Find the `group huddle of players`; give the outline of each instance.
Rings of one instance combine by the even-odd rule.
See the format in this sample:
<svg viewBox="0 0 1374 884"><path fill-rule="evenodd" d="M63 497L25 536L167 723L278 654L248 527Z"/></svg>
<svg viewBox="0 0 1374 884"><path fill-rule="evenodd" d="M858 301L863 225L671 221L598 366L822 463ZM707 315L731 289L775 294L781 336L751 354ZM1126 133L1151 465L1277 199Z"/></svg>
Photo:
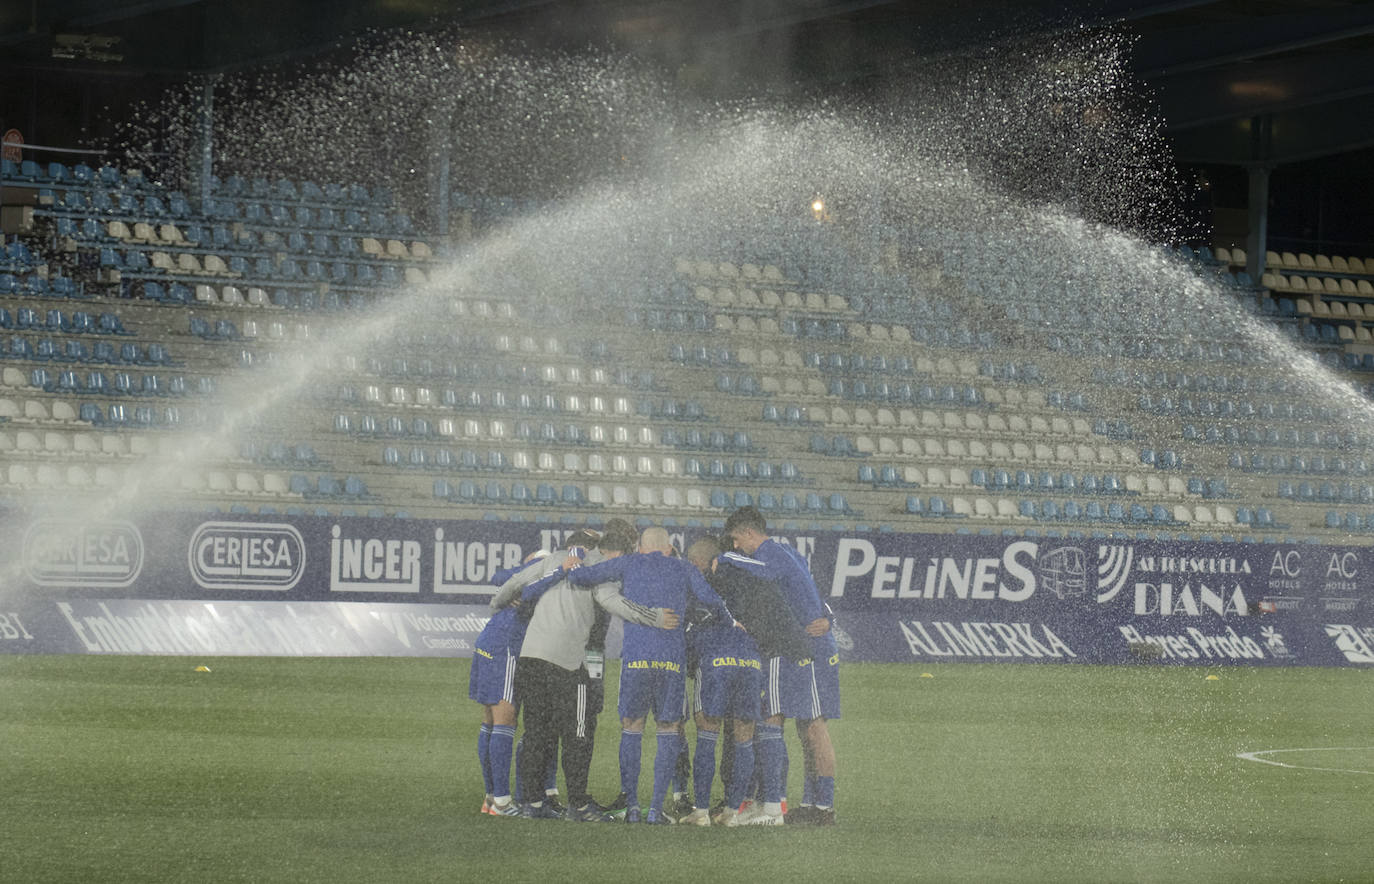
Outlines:
<svg viewBox="0 0 1374 884"><path fill-rule="evenodd" d="M496 612L477 640L468 694L485 708L478 746L485 786L482 813L530 818L729 826L834 823L834 753L826 722L839 717L838 657L829 609L824 605L803 556L767 534L764 516L751 506L732 512L721 536L697 539L680 558L664 528L648 527L639 536L624 520L610 519L602 532L581 529L559 550L534 556L523 566L505 574L492 606ZM612 614L625 620L619 695L621 796L609 806L599 805L586 790L599 708L605 633ZM794 718L803 749L806 775L802 802L784 814L787 761L782 724ZM645 812L639 800L643 729L650 712L657 728L652 797ZM683 730L689 673L694 679L695 750L688 765ZM517 798L509 790L517 715L522 711L525 728L517 768ZM719 771L725 784L724 801L710 810L717 744L726 735ZM560 744L569 805L562 806L554 784ZM668 800L676 776L684 792L683 770L690 769L691 800Z"/></svg>

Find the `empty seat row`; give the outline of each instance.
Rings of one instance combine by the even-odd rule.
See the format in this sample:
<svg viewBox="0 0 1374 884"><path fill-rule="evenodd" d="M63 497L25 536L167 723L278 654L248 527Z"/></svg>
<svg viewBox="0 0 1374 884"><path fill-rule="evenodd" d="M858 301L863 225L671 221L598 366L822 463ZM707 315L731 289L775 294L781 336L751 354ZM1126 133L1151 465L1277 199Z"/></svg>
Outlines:
<svg viewBox="0 0 1374 884"><path fill-rule="evenodd" d="M1308 474L1367 475L1374 471L1374 467L1368 459L1357 457L1346 458L1328 457L1319 453L1308 454L1266 453L1258 452L1247 455L1240 452L1232 452L1228 457L1228 468L1250 472L1284 474Z"/></svg>
<svg viewBox="0 0 1374 884"><path fill-rule="evenodd" d="M40 388L47 392L72 393L83 395L103 395L124 397L153 396L157 397L184 396L191 394L212 395L217 387L214 377L204 376L192 381L180 374L163 376L155 373L136 375L122 371L113 372L110 376L99 370L82 372L70 369L53 372L39 366L30 370L27 380L30 386ZM13 379L8 373L14 369L6 368L6 382Z"/></svg>
<svg viewBox="0 0 1374 884"><path fill-rule="evenodd" d="M1338 501L1350 503L1358 502L1367 504L1374 503L1374 486L1324 482L1316 485L1308 482L1295 483L1282 481L1277 484L1276 494L1279 498L1307 502L1318 501L1327 502Z"/></svg>
<svg viewBox="0 0 1374 884"><path fill-rule="evenodd" d="M343 385L337 388L336 399L342 402L359 402L398 407L570 415L636 416L696 423L709 419L696 399L680 402L676 400L635 400L625 396L583 395L579 393L558 394L546 392L468 389L462 392L453 388L412 387L405 385L367 384L361 387ZM226 330L236 331L228 321L220 320L212 328L203 320L192 319L193 327L216 329L226 325ZM695 428L688 427L683 434L692 433Z"/></svg>
<svg viewBox="0 0 1374 884"><path fill-rule="evenodd" d="M441 378L467 382L490 380L532 385L560 385L577 386L585 384L602 387L612 384L651 390L655 385L655 373L647 369L635 372L625 368L612 373L600 368L585 369L579 365L514 363L503 359L458 360L443 358L444 353L461 351L469 354L478 347L458 340L447 344L397 345L403 350L433 351L434 356L418 358L399 355L390 358L360 357L355 354L326 355L329 368L339 374L358 374L379 378ZM700 403L694 400L665 399L656 401L640 399L633 406L638 413L678 417L689 411L693 420L705 415ZM541 403L540 407L557 408L557 401Z"/></svg>
<svg viewBox="0 0 1374 884"><path fill-rule="evenodd" d="M849 312L849 304L845 298L835 294L807 293L791 290L756 289L748 287L724 286L716 288L700 285L695 287L692 294L695 299L717 308L747 310L776 310L781 309L819 313Z"/></svg>
<svg viewBox="0 0 1374 884"><path fill-rule="evenodd" d="M1352 511L1333 511L1326 511L1324 519L1325 526L1329 529L1340 530L1351 533L1365 533L1374 532L1374 512L1361 513Z"/></svg>
<svg viewBox="0 0 1374 884"><path fill-rule="evenodd" d="M145 346L130 341L117 346L108 340L96 340L90 343L78 338L66 338L59 344L51 338L42 338L34 342L26 337L16 334L0 340L0 359L11 359L29 361L108 364L113 365L152 365L167 366L176 364L166 346L158 342L152 342Z"/></svg>
<svg viewBox="0 0 1374 884"><path fill-rule="evenodd" d="M252 307L264 307L273 306L265 289L254 286L248 287L245 291L236 286L228 285L218 288L205 284L197 284L194 289L194 299L196 303L209 306Z"/></svg>
<svg viewBox="0 0 1374 884"><path fill-rule="evenodd" d="M215 470L121 467L109 464L76 464L61 466L50 463L11 463L5 473L6 484L20 488L61 488L77 491L84 489L111 489L130 484L145 492L207 493L221 495L257 495L277 497L291 494L284 476L275 473L259 474L243 471L232 473ZM33 453L19 447L14 452L21 456Z"/></svg>
<svg viewBox="0 0 1374 884"><path fill-rule="evenodd" d="M1079 417L1027 415L1012 412L946 411L855 407L852 411L842 406L810 409L799 405L776 405L771 403L763 406L762 420L771 423L803 424L817 422L848 426L902 427L941 431L969 431L1000 436L1034 437L1041 438L1056 436L1089 441L1094 434L1118 438L1130 438L1129 428L1123 432L1111 432L1104 422L1100 429Z"/></svg>
<svg viewBox="0 0 1374 884"><path fill-rule="evenodd" d="M382 463L387 466L445 471L524 471L681 477L715 481L734 481L785 484L803 482L802 474L795 464L736 460L729 464L718 458L704 464L695 458L657 457L646 455L634 455L544 451L532 453L521 450L490 449L485 454L469 449L454 450L446 448L432 449L413 445L405 455L395 445L382 448Z"/></svg>
<svg viewBox="0 0 1374 884"><path fill-rule="evenodd" d="M1175 399L1169 395L1156 396L1141 394L1137 399L1137 409L1160 416L1168 415L1214 417L1241 419L1255 418L1270 421L1334 422L1350 420L1349 409L1309 402L1267 401L1257 402L1249 398L1240 399L1200 397L1196 399L1186 396Z"/></svg>
<svg viewBox="0 0 1374 884"><path fill-rule="evenodd" d="M45 163L31 159L16 161L6 156L0 166L0 177L7 181L38 183L65 183L92 186L98 183L110 187L123 186L126 182L125 174L114 166L106 165L94 168L84 163L69 165L56 161ZM127 184L142 183L142 173L138 170L129 170Z"/></svg>
<svg viewBox="0 0 1374 884"><path fill-rule="evenodd" d="M1369 447L1370 436L1354 430L1341 431L1333 428L1321 431L1310 427L1300 430L1296 427L1250 426L1243 428L1235 424L1197 426L1190 423L1183 425L1181 432L1183 439L1190 442L1206 444L1242 444L1249 448L1296 448L1300 446L1308 449L1321 448L1351 450Z"/></svg>
<svg viewBox="0 0 1374 884"><path fill-rule="evenodd" d="M360 183L343 184L328 182L322 184L309 180L298 181L285 177L272 180L262 177L245 178L239 175L230 175L222 180L212 176L211 187L214 192L227 196L290 201L318 202L342 205L351 204L363 206L376 205L389 205L393 199L390 190L384 186L375 186L371 189Z"/></svg>
<svg viewBox="0 0 1374 884"><path fill-rule="evenodd" d="M1266 288L1276 292L1304 294L1313 294L1313 299L1295 299L1295 309L1298 314L1323 315L1332 316L1331 306L1324 301L1322 296L1374 297L1374 287L1368 279L1358 279L1293 275L1289 276L1267 272L1262 275L1261 284ZM1363 319L1365 314L1361 305L1355 304L1360 307L1359 314L1353 318ZM1342 315L1352 315L1344 306Z"/></svg>
<svg viewBox="0 0 1374 884"><path fill-rule="evenodd" d="M476 418L440 418L434 421L422 416L414 416L407 420L397 415L350 414L340 413L334 416L333 425L336 432L356 434L420 438L441 437L504 438L581 446L654 446L713 452L753 452L755 447L747 431L737 430L730 433L718 429L705 432L693 427L680 432L671 427L660 430L648 426L557 424L547 421L537 423L529 421L484 420Z"/></svg>
<svg viewBox="0 0 1374 884"><path fill-rule="evenodd" d="M133 333L125 329L118 315L110 312L102 312L97 317L86 311L80 310L65 313L59 308L40 310L29 307L18 307L12 313L8 308L0 307L0 329L19 331L41 331L64 334L104 334L129 335Z"/></svg>
<svg viewBox="0 0 1374 884"><path fill-rule="evenodd" d="M1278 395L1299 394L1300 384L1295 380L1281 376L1231 374L1161 369L1157 370L1114 368L1095 366L1090 376L1095 384L1116 387L1129 387L1150 390L1178 390L1194 392L1245 394L1274 394Z"/></svg>
<svg viewBox="0 0 1374 884"><path fill-rule="evenodd" d="M355 475L349 475L342 479L332 475L322 474L313 478L306 474L292 473L289 478L288 493L300 495L307 498L333 498L342 497L358 499L372 496L363 479Z"/></svg>
<svg viewBox="0 0 1374 884"><path fill-rule="evenodd" d="M1272 527L1272 516L1264 509L1264 521L1257 522L1248 510L1236 511L1227 506L1147 505L1140 503L1090 500L1081 503L1075 500L1060 501L1052 498L1013 501L1007 498L996 499L931 496L925 498L909 494L903 510L908 514L932 518L965 518L1096 524L1123 524L1143 526L1174 527L1187 524L1257 524L1261 527Z"/></svg>
<svg viewBox="0 0 1374 884"><path fill-rule="evenodd" d="M148 405L131 405L123 403L111 403L103 407L95 403L88 402L80 404L79 419L98 427L144 429L174 430L199 427L205 422L205 414L196 408L185 408L175 405L156 406Z"/></svg>
<svg viewBox="0 0 1374 884"><path fill-rule="evenodd" d="M311 444L304 442L292 444L279 441L266 441L246 440L241 444L237 453L239 459L269 465L309 467L320 467L324 462Z"/></svg>
<svg viewBox="0 0 1374 884"><path fill-rule="evenodd" d="M82 288L70 277L51 275L45 277L36 273L19 277L11 273L0 273L0 295L23 295L28 294L46 297L75 298L83 296Z"/></svg>
<svg viewBox="0 0 1374 884"><path fill-rule="evenodd" d="M1138 461L1138 449L1105 445L1095 446L1089 444L1009 442L998 440L987 441L977 438L902 437L898 438L882 436L876 439L863 435L850 438L842 435L833 437L813 433L808 448L814 454L838 457L851 457L878 454L896 455L940 461L1018 462L1025 463L1032 461L1069 464L1132 464Z"/></svg>
<svg viewBox="0 0 1374 884"><path fill-rule="evenodd" d="M1268 250L1265 254L1266 267L1303 271L1363 274L1369 273L1367 260L1357 257L1329 256L1321 254L1315 255L1299 252ZM1231 263L1245 263L1245 252L1233 249L1230 253ZM1224 251L1219 249L1218 255L1219 259Z"/></svg>
<svg viewBox="0 0 1374 884"><path fill-rule="evenodd" d="M446 479L436 479L432 490L436 498L467 505L559 505L573 507L615 507L709 509L724 511L745 506L756 506L767 513L836 517L856 515L842 493L831 494L760 491L712 489L616 485L608 488L594 484L583 487L566 483L555 498L552 484L539 484L532 491L526 483L517 481L509 485L496 479L480 482L469 479L452 482Z"/></svg>
<svg viewBox="0 0 1374 884"><path fill-rule="evenodd" d="M678 256L674 261L674 271L680 275L700 277L710 279L718 278L730 280L738 279L749 280L759 280L780 284L786 280L781 268L773 264L760 264L752 262L737 263L725 261L694 260Z"/></svg>
<svg viewBox="0 0 1374 884"><path fill-rule="evenodd" d="M250 225L288 229L314 229L337 231L404 234L414 230L406 213L385 209L337 208L330 206L292 205L282 202L264 202L226 197L213 197L206 200L204 211L205 217L228 222L239 222Z"/></svg>

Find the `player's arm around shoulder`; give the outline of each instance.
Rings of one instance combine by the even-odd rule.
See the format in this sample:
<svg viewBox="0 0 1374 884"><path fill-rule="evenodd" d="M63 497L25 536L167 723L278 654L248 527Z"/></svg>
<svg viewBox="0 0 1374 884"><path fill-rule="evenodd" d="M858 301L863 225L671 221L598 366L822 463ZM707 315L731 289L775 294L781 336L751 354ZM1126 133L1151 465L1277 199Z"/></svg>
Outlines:
<svg viewBox="0 0 1374 884"><path fill-rule="evenodd" d="M544 574L544 559L538 559L526 565L502 584L497 593L490 603L491 609L499 609L507 606L518 600L526 586L540 579Z"/></svg>
<svg viewBox="0 0 1374 884"><path fill-rule="evenodd" d="M586 587L595 586L599 584L619 580L623 577L626 556L617 556L592 565L583 565L570 569L567 573L567 579L573 586Z"/></svg>
<svg viewBox="0 0 1374 884"><path fill-rule="evenodd" d="M668 630L677 630L681 625L681 616L670 608L655 608L633 602L625 598L613 583L596 584L592 590L595 602L612 614L620 617L628 623Z"/></svg>
<svg viewBox="0 0 1374 884"><path fill-rule="evenodd" d="M690 594L701 604L711 609L724 624L731 624L734 619L723 599L719 596L701 572L694 566L684 563L686 566L682 573L687 577Z"/></svg>

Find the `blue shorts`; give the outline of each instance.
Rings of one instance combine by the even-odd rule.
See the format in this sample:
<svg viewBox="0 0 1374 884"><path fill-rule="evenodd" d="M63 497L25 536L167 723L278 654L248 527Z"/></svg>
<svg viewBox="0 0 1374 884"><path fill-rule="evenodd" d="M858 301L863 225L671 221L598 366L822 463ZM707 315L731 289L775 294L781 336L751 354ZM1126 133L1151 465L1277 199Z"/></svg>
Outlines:
<svg viewBox="0 0 1374 884"><path fill-rule="evenodd" d="M760 702L763 685L763 669L758 658L738 658L730 656L701 659L696 680L695 710L715 720L731 714L736 720L755 721L759 720Z"/></svg>
<svg viewBox="0 0 1374 884"><path fill-rule="evenodd" d="M839 662L837 654L828 658L811 660L798 663L782 656L769 659L765 679L763 716L768 717L781 714L785 718L808 720L820 718L831 720L840 719Z"/></svg>
<svg viewBox="0 0 1374 884"><path fill-rule="evenodd" d="M472 658L469 685L469 698L485 705L494 705L503 700L515 706L514 676L517 657L505 650L491 652L476 647Z"/></svg>
<svg viewBox="0 0 1374 884"><path fill-rule="evenodd" d="M686 674L684 665L674 662L639 660L623 660L621 670L618 710L621 719L642 719L652 712L656 722L667 723L679 722L684 719Z"/></svg>

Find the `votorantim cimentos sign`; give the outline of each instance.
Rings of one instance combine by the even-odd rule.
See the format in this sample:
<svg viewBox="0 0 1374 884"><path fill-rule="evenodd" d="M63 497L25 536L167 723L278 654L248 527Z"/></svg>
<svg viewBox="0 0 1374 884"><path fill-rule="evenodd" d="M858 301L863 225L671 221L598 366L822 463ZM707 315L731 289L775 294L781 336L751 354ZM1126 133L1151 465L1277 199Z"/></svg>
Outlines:
<svg viewBox="0 0 1374 884"><path fill-rule="evenodd" d="M0 544L0 652L17 653L468 656L487 617L494 575L534 550L555 546L568 531L548 524L158 513L89 522L44 518L8 511ZM822 596L836 612L836 637L844 659L854 661L1300 665L1374 666L1374 550L1359 547L882 533L786 532L778 537L807 556ZM673 537L681 549L699 533L690 529Z"/></svg>

